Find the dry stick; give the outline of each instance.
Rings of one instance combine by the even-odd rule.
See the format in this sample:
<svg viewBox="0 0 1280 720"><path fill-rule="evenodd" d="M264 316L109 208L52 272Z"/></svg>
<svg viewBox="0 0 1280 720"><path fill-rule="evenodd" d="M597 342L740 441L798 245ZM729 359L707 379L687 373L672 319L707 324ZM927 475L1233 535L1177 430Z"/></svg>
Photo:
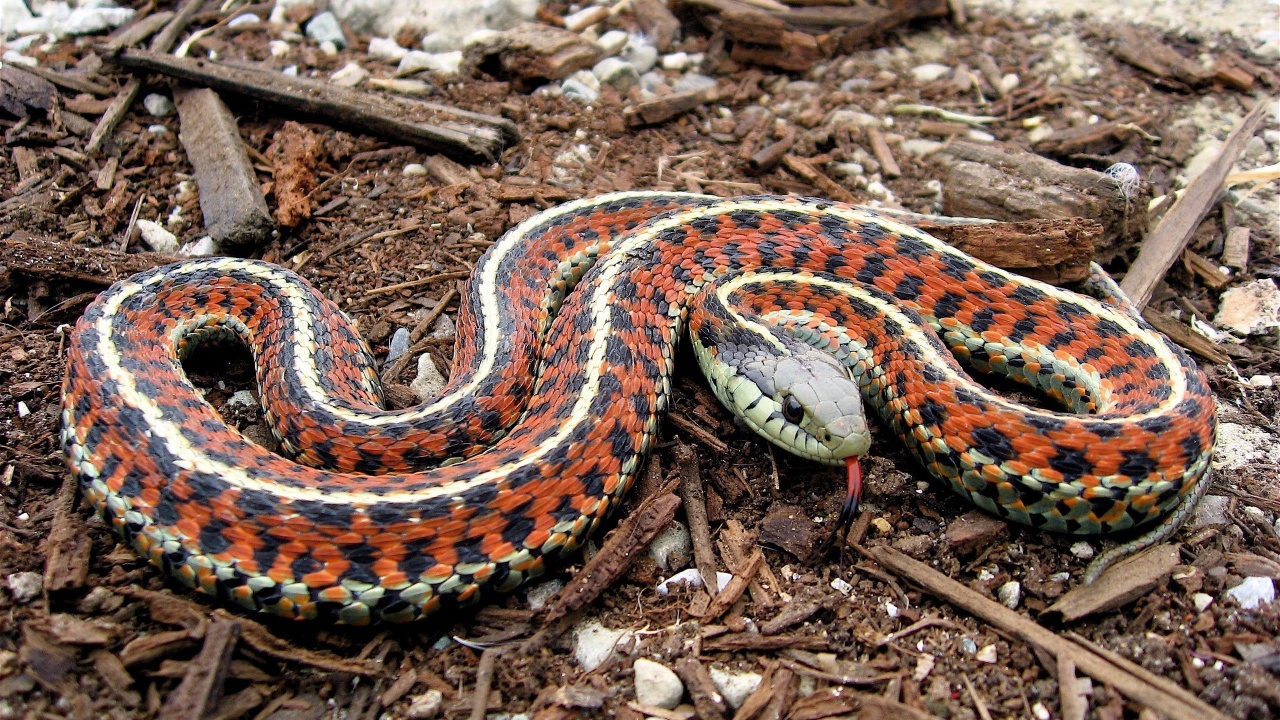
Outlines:
<svg viewBox="0 0 1280 720"><path fill-rule="evenodd" d="M702 621L706 623L718 618L726 612L744 593L754 578L764 560L763 553L757 549L750 558L715 597L702 617Z"/></svg>
<svg viewBox="0 0 1280 720"><path fill-rule="evenodd" d="M696 565L702 577L708 593L714 598L719 591L716 566L706 507L705 495L700 476L697 456L692 447L683 443L677 443L674 453L680 467L681 481L681 494L684 501L686 518L688 520Z"/></svg>
<svg viewBox="0 0 1280 720"><path fill-rule="evenodd" d="M218 706L234 648L240 632L240 624L236 621L219 620L211 623L206 631L203 647L197 656L190 663L179 686L170 694L159 714L160 720L191 720L205 717L210 710Z"/></svg>
<svg viewBox="0 0 1280 720"><path fill-rule="evenodd" d="M103 142L112 134L139 95L143 82L135 76L129 80L104 113L93 131L85 148L86 154L93 154L99 151ZM170 51L193 16L203 3L203 0L186 0L183 6L161 32L154 37L149 46L151 51L158 53L166 53Z"/></svg>
<svg viewBox="0 0 1280 720"><path fill-rule="evenodd" d="M420 279L372 289L363 294L366 298L402 290L416 288L444 280L465 278L470 276L471 271L450 271L432 275Z"/></svg>
<svg viewBox="0 0 1280 720"><path fill-rule="evenodd" d="M1143 704L1171 720L1230 720L1222 712L1184 691L1177 694L1170 693L1165 685L1154 683L1148 678L1107 658L1091 648L1085 648L1062 637L1000 604L984 596L894 549L886 546L878 546L867 550L883 567L913 582L937 597L1057 657L1065 654L1073 661L1078 669L1111 686L1130 699Z"/></svg>
<svg viewBox="0 0 1280 720"><path fill-rule="evenodd" d="M1209 166L1194 179L1183 194L1162 218L1155 229L1147 238L1132 267L1121 283L1121 289L1138 308L1145 308L1158 284L1172 265L1179 257L1201 222L1216 203L1230 169L1263 118L1274 99L1269 97L1256 98L1256 106L1232 131L1223 145L1220 153Z"/></svg>
<svg viewBox="0 0 1280 720"><path fill-rule="evenodd" d="M507 651L509 647L492 647L484 650L481 654L478 665L475 689L473 695L473 703L470 716L471 720L483 720L487 712L489 695L497 659L502 654Z"/></svg>
<svg viewBox="0 0 1280 720"><path fill-rule="evenodd" d="M54 594L83 587L87 579L91 547L84 523L75 511L75 500L79 482L68 474L55 500L55 513L47 545L47 557L43 580L43 587L46 594Z"/></svg>
<svg viewBox="0 0 1280 720"><path fill-rule="evenodd" d="M516 125L507 119L401 96L384 95L359 89L338 87L320 80L286 76L274 71L216 63L211 61L175 57L157 52L126 49L104 56L104 60L118 65L161 73L195 86L202 86L267 102L301 113L327 118L363 131L447 153L468 161L478 159L495 160L505 146L519 137Z"/></svg>
<svg viewBox="0 0 1280 720"><path fill-rule="evenodd" d="M693 421L677 412L670 412L666 419L679 430L688 433L719 455L727 455L730 451L728 445Z"/></svg>

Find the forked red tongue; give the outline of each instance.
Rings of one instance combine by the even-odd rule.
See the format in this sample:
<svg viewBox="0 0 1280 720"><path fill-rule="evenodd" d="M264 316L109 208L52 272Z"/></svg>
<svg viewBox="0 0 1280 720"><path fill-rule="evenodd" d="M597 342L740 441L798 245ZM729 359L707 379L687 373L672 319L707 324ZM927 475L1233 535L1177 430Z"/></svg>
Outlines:
<svg viewBox="0 0 1280 720"><path fill-rule="evenodd" d="M862 491L862 474L859 457L846 457L847 477L847 493L845 503L841 514L842 518L851 523L859 505Z"/></svg>

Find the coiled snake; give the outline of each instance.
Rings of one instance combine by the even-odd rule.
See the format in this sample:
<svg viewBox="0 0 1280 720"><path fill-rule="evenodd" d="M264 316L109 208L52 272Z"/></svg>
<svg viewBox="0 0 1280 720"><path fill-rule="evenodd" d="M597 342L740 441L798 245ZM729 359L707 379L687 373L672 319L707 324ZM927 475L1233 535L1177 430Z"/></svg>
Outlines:
<svg viewBox="0 0 1280 720"><path fill-rule="evenodd" d="M71 337L63 406L62 445L86 495L143 556L189 586L242 606L291 618L358 624L405 621L515 587L543 572L545 561L575 549L618 503L641 467L669 398L674 348L686 325L715 392L751 426L788 449L819 461L849 464L851 479L869 440L860 404L867 403L929 471L988 511L1041 528L1074 533L1107 533L1176 518L1202 490L1215 432L1214 405L1205 378L1184 353L1123 308L1009 274L875 212L821 200L775 197L723 199L675 193L630 192L575 201L528 218L490 249L474 271L461 313L453 379L435 400L405 411L381 411L374 361L345 315L300 277L265 262L223 258L191 260L155 269L116 284L90 305ZM180 360L198 342L229 335L242 339L254 353L263 407L295 462L270 453L228 427L187 381ZM1058 400L1070 413L1036 409L1007 401L966 376L958 360L976 371L1004 374Z"/></svg>

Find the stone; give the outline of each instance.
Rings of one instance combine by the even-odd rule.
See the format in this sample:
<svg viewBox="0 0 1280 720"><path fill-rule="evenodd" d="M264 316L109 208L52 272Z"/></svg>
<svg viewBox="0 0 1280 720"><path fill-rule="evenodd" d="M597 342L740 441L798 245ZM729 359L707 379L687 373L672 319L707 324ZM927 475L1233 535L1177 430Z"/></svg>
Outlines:
<svg viewBox="0 0 1280 720"><path fill-rule="evenodd" d="M0 37L6 37L17 32L17 28L20 23L32 20L34 16L22 0L0 0Z"/></svg>
<svg viewBox="0 0 1280 720"><path fill-rule="evenodd" d="M439 53L432 53L420 51L409 51L401 59L397 69L397 74L407 74L424 71L445 74L456 74L460 67L463 56L461 51L454 51Z"/></svg>
<svg viewBox="0 0 1280 720"><path fill-rule="evenodd" d="M11 574L6 579L6 583L10 592L18 604L27 604L40 596L43 590L42 578L41 573L26 571Z"/></svg>
<svg viewBox="0 0 1280 720"><path fill-rule="evenodd" d="M417 375L409 386L411 390L420 402L424 402L437 394L446 385L446 380L436 367L429 354L423 353L418 359Z"/></svg>
<svg viewBox="0 0 1280 720"><path fill-rule="evenodd" d="M616 645L631 634L628 630L606 628L597 620L589 620L579 625L574 632L574 656L580 668L585 672L593 671L614 654Z"/></svg>
<svg viewBox="0 0 1280 720"><path fill-rule="evenodd" d="M306 25L305 31L307 37L318 43L330 42L338 49L346 48L348 42L338 19L333 12L327 11L315 15Z"/></svg>
<svg viewBox="0 0 1280 720"><path fill-rule="evenodd" d="M505 30L534 17L540 0L430 0L331 0L329 8L355 32L385 37L394 37L407 30L434 36L432 51L462 50L471 33L484 29Z"/></svg>
<svg viewBox="0 0 1280 720"><path fill-rule="evenodd" d="M234 18L227 23L227 28L242 28L259 24L261 20L258 16L252 13L244 13Z"/></svg>
<svg viewBox="0 0 1280 720"><path fill-rule="evenodd" d="M563 95L587 102L593 102L599 98L599 92L600 82L593 72L584 70L576 72L563 80L560 86Z"/></svg>
<svg viewBox="0 0 1280 720"><path fill-rule="evenodd" d="M910 155L917 157L924 157L932 154L942 149L946 144L942 142L923 138L910 138L903 141L900 145L903 151Z"/></svg>
<svg viewBox="0 0 1280 720"><path fill-rule="evenodd" d="M705 584L701 574L697 568L688 568L659 583L656 588L658 595L668 595L671 587L684 583L692 588L702 588ZM717 572L717 586L722 588L734 577L728 572Z"/></svg>
<svg viewBox="0 0 1280 720"><path fill-rule="evenodd" d="M544 609L560 590L564 587L564 583L555 579L545 582L541 582L531 586L524 592L531 611L538 612Z"/></svg>
<svg viewBox="0 0 1280 720"><path fill-rule="evenodd" d="M691 555L692 549L691 536L686 526L680 522L674 521L651 542L648 550L648 556L662 569L668 571L672 569L670 561L673 555L682 555L687 558Z"/></svg>
<svg viewBox="0 0 1280 720"><path fill-rule="evenodd" d="M389 342L388 354L385 361L386 366L390 364L403 355L409 350L411 343L411 333L407 328L399 327L394 332Z"/></svg>
<svg viewBox="0 0 1280 720"><path fill-rule="evenodd" d="M1095 551L1092 545L1085 541L1077 541L1071 545L1069 550L1072 555L1083 560L1088 560L1094 557Z"/></svg>
<svg viewBox="0 0 1280 720"><path fill-rule="evenodd" d="M831 112L826 121L826 125L833 127L881 127L882 123L880 117L858 110L842 109Z"/></svg>
<svg viewBox="0 0 1280 720"><path fill-rule="evenodd" d="M349 62L330 76L330 82L335 85L342 87L355 87L369 77L370 73L358 64L353 62Z"/></svg>
<svg viewBox="0 0 1280 720"><path fill-rule="evenodd" d="M929 63L915 67L911 70L911 74L917 82L924 84L930 83L944 78L950 74L952 70L949 66L937 63Z"/></svg>
<svg viewBox="0 0 1280 720"><path fill-rule="evenodd" d="M997 599L1004 605L1010 609L1016 609L1020 603L1022 591L1021 584L1017 581L1009 581L1002 585L997 590Z"/></svg>
<svg viewBox="0 0 1280 720"><path fill-rule="evenodd" d="M608 57L597 63L592 70L592 74L598 79L601 84L612 86L620 92L625 92L639 83L639 74L631 64L616 57Z"/></svg>
<svg viewBox="0 0 1280 720"><path fill-rule="evenodd" d="M961 554L971 554L989 545L1007 532L1009 526L1005 522L979 511L971 511L949 523L944 535L949 546Z"/></svg>
<svg viewBox="0 0 1280 720"><path fill-rule="evenodd" d="M52 29L55 34L68 35L74 36L100 33L109 29L121 26L131 21L136 13L135 9L103 6L94 7L87 4L71 11L69 15L63 20L55 23Z"/></svg>
<svg viewBox="0 0 1280 720"><path fill-rule="evenodd" d="M3 62L22 66L35 67L39 65L38 59L26 56L19 52L12 50L6 50L0 57Z"/></svg>
<svg viewBox="0 0 1280 720"><path fill-rule="evenodd" d="M140 219L135 223L142 241L152 250L159 253L172 254L178 251L180 245L176 236L159 223L151 220Z"/></svg>
<svg viewBox="0 0 1280 720"><path fill-rule="evenodd" d="M690 61L688 53L682 52L676 52L665 55L661 57L661 65L664 70L682 72L690 67Z"/></svg>
<svg viewBox="0 0 1280 720"><path fill-rule="evenodd" d="M675 82L673 89L676 92L706 90L715 88L718 84L714 78L698 73L688 73Z"/></svg>
<svg viewBox="0 0 1280 720"><path fill-rule="evenodd" d="M658 62L659 56L658 50L640 36L632 35L630 40L620 53L620 57L632 65L638 73L643 75L653 69Z"/></svg>
<svg viewBox="0 0 1280 720"><path fill-rule="evenodd" d="M190 257L205 257L217 255L221 253L221 249L216 241L210 236L206 235L194 241L184 244L179 250L179 255Z"/></svg>
<svg viewBox="0 0 1280 720"><path fill-rule="evenodd" d="M629 40L629 36L626 32L619 30L611 30L601 35L596 42L604 51L607 56L615 55L622 51Z"/></svg>
<svg viewBox="0 0 1280 720"><path fill-rule="evenodd" d="M386 38L374 37L369 40L367 55L378 59L394 61L398 61L405 57L410 51L401 46L393 38Z"/></svg>
<svg viewBox="0 0 1280 720"><path fill-rule="evenodd" d="M729 707L735 710L742 706L746 699L759 688L763 678L759 673L723 669L714 665L709 668L709 674L716 689L721 695Z"/></svg>
<svg viewBox="0 0 1280 720"><path fill-rule="evenodd" d="M680 679L674 671L662 664L645 658L639 658L633 663L634 680L636 699L639 704L669 709L675 708L683 697L684 687Z"/></svg>
<svg viewBox="0 0 1280 720"><path fill-rule="evenodd" d="M444 698L442 692L436 689L432 689L424 693L410 698L409 706L405 711L405 717L409 720L430 720L440 715L443 705Z"/></svg>
<svg viewBox="0 0 1280 720"><path fill-rule="evenodd" d="M1265 603L1272 603L1275 599L1275 583L1270 577L1247 577L1240 584L1227 590L1226 594L1236 600L1242 609L1253 610Z"/></svg>
<svg viewBox="0 0 1280 720"><path fill-rule="evenodd" d="M1273 278L1267 278L1228 289L1222 294L1218 312L1213 323L1240 336L1266 333L1275 328L1280 327L1280 291Z"/></svg>

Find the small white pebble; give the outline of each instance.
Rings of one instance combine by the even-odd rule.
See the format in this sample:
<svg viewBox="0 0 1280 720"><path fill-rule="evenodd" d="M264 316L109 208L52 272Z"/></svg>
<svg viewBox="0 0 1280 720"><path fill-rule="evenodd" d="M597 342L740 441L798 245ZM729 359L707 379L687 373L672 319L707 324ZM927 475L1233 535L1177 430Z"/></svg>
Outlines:
<svg viewBox="0 0 1280 720"><path fill-rule="evenodd" d="M981 648L975 655L975 659L980 662L991 664L997 663L998 655L995 644L989 644Z"/></svg>
<svg viewBox="0 0 1280 720"><path fill-rule="evenodd" d="M19 418L24 418L30 415L31 412L27 405L22 401L17 402L17 414Z"/></svg>
<svg viewBox="0 0 1280 720"><path fill-rule="evenodd" d="M145 96L143 100L143 104L148 113L157 118L166 117L172 115L176 110L174 104L167 96L156 93L152 93Z"/></svg>
<svg viewBox="0 0 1280 720"><path fill-rule="evenodd" d="M886 614L891 618L897 618L900 614L899 608L892 601L886 601L885 604Z"/></svg>
<svg viewBox="0 0 1280 720"><path fill-rule="evenodd" d="M1192 597L1195 606L1198 612L1203 612L1214 602L1214 598L1212 596L1205 593L1195 593Z"/></svg>
<svg viewBox="0 0 1280 720"><path fill-rule="evenodd" d="M7 586L16 601L21 604L25 604L39 597L42 592L42 577L40 573L27 571L10 574L6 579Z"/></svg>
<svg viewBox="0 0 1280 720"><path fill-rule="evenodd" d="M339 49L334 41L326 40L320 43L319 48L322 53L328 56L337 56Z"/></svg>
<svg viewBox="0 0 1280 720"><path fill-rule="evenodd" d="M1269 375L1258 374L1250 377L1248 381L1249 385L1260 388L1271 387L1275 384L1274 378Z"/></svg>
<svg viewBox="0 0 1280 720"><path fill-rule="evenodd" d="M291 47L289 43L281 40L271 40L268 45L271 56L277 58L286 56L290 51Z"/></svg>
<svg viewBox="0 0 1280 720"><path fill-rule="evenodd" d="M1090 543L1083 541L1079 541L1071 545L1070 550L1072 555L1080 559L1087 560L1094 557L1095 551Z"/></svg>
<svg viewBox="0 0 1280 720"><path fill-rule="evenodd" d="M1020 603L1021 595L1021 584L1017 581L1009 581L1001 586L997 591L997 597L1002 604L1011 609L1016 609Z"/></svg>
<svg viewBox="0 0 1280 720"><path fill-rule="evenodd" d="M1036 702L1032 707L1032 713L1037 720L1051 720L1051 713L1044 704L1040 702Z"/></svg>
<svg viewBox="0 0 1280 720"><path fill-rule="evenodd" d="M424 165L419 163L412 163L405 166L402 171L402 175L410 177L421 176L426 176L427 171Z"/></svg>
<svg viewBox="0 0 1280 720"><path fill-rule="evenodd" d="M283 75L291 77L297 77L299 73L298 67L295 65L290 65L282 69L281 72Z"/></svg>
<svg viewBox="0 0 1280 720"><path fill-rule="evenodd" d="M564 583L559 580L553 579L548 581L535 584L529 587L525 592L525 596L531 610L537 612L545 608L550 601L563 587Z"/></svg>
<svg viewBox="0 0 1280 720"><path fill-rule="evenodd" d="M644 658L639 658L633 663L634 683L637 702L643 705L653 706L670 710L678 705L684 693L684 686L676 673L663 664Z"/></svg>
<svg viewBox="0 0 1280 720"><path fill-rule="evenodd" d="M246 13L236 17L229 21L225 26L229 28L244 27L258 24L261 20L258 16L252 13Z"/></svg>
<svg viewBox="0 0 1280 720"><path fill-rule="evenodd" d="M232 395L227 401L229 405L237 405L247 407L252 407L258 405L257 401L253 396L251 392L247 390L239 390Z"/></svg>
<svg viewBox="0 0 1280 720"><path fill-rule="evenodd" d="M837 577L832 579L830 586L843 595L848 596L851 592L853 588L849 583L841 578Z"/></svg>

